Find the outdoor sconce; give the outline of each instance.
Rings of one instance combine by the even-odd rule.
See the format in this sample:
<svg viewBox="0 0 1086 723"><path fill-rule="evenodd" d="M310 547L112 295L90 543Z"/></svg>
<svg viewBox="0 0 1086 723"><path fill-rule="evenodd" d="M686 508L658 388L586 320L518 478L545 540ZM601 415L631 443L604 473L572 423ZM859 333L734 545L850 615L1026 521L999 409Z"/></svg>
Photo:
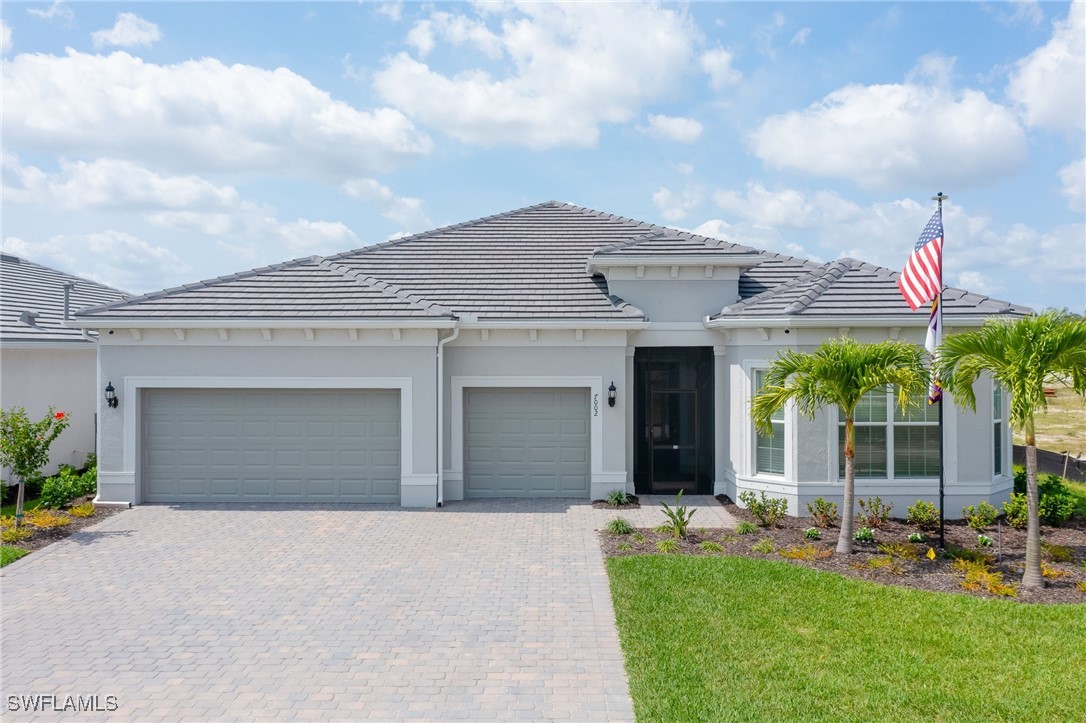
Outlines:
<svg viewBox="0 0 1086 723"><path fill-rule="evenodd" d="M117 408L119 401L116 395L115 390L111 382L108 382L104 392L105 399L109 408Z"/></svg>
<svg viewBox="0 0 1086 723"><path fill-rule="evenodd" d="M608 388L608 404L610 407L614 407L616 403L617 395L617 390L612 380L612 382Z"/></svg>

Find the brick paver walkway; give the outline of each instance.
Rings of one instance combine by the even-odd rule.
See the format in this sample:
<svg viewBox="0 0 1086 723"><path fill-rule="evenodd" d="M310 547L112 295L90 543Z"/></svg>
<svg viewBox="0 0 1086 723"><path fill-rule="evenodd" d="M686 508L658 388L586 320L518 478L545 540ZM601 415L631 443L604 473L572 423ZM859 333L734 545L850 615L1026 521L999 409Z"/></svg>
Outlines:
<svg viewBox="0 0 1086 723"><path fill-rule="evenodd" d="M442 510L409 511L391 507L137 506L5 568L1 574L3 696L36 694L116 696L119 708L109 719L169 720L304 719L631 720L632 712L604 567L594 532L615 514L569 499L450 503ZM658 524L649 505L624 515L637 524ZM729 523L714 511L697 514L694 525L710 527ZM5 711L5 721L23 716Z"/></svg>

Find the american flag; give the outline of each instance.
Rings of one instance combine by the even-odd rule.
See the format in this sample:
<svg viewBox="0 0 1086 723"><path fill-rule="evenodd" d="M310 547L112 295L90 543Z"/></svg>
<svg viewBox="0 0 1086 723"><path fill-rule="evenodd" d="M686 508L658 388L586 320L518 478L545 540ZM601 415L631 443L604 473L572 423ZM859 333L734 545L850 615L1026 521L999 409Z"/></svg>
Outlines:
<svg viewBox="0 0 1086 723"><path fill-rule="evenodd" d="M941 256L943 240L943 227L940 207L933 215L921 234L912 253L907 261L897 284L908 305L914 311L937 297L942 289L941 272L942 267Z"/></svg>

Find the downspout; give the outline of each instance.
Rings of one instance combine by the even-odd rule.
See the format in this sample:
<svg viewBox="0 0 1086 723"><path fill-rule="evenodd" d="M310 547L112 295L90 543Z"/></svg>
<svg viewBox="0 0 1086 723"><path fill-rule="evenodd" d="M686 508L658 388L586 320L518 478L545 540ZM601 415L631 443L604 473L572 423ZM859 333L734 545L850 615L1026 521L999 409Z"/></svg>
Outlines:
<svg viewBox="0 0 1086 723"><path fill-rule="evenodd" d="M460 326L455 326L451 335L439 341L437 347L437 484L436 502L438 508L443 506L443 486L444 482L443 471L444 464L443 459L444 418L443 411L443 356L444 346L457 338L460 332Z"/></svg>

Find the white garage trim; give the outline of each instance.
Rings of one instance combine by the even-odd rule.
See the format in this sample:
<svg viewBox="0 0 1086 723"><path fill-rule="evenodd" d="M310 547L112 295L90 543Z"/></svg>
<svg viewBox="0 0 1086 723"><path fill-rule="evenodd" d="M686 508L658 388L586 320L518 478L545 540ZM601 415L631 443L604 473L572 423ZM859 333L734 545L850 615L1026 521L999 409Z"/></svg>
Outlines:
<svg viewBox="0 0 1086 723"><path fill-rule="evenodd" d="M124 450L123 455L125 470L122 474L134 484L135 502L142 503L142 483L137 479L140 412L140 390L151 388L256 389L395 389L400 391L401 478L408 484L418 484L413 469L412 378L406 377L160 377L132 376L124 378L124 397L120 400L124 410Z"/></svg>
<svg viewBox="0 0 1086 723"><path fill-rule="evenodd" d="M596 495L596 488L607 485L621 487L625 487L625 473L615 473L605 480L603 470L602 423L603 407L607 405L603 389L603 377L565 376L530 377L498 377L452 376L451 381L451 417L450 421L451 449L451 469L447 476L453 480L463 480L464 462L464 388L585 388L589 389L590 449L590 470L592 477L592 492ZM620 476L621 480L616 484L615 480Z"/></svg>

